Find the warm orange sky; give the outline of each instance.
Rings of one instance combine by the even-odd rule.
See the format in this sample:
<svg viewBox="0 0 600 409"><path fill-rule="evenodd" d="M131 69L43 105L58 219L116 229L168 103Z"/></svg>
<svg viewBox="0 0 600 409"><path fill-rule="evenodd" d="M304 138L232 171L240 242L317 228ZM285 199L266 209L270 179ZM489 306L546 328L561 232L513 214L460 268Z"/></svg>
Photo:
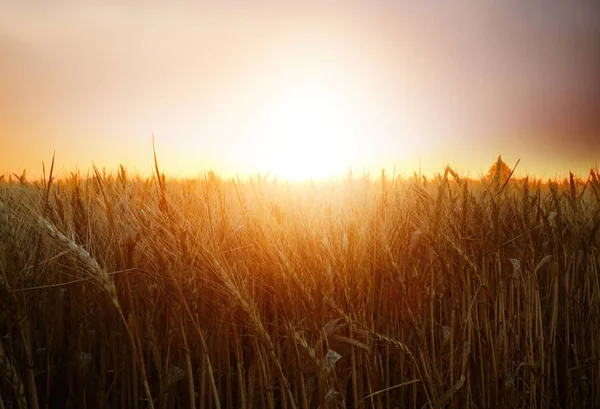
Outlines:
<svg viewBox="0 0 600 409"><path fill-rule="evenodd" d="M546 177L572 170L583 175L600 157L600 7L592 2L504 2L473 5L417 6L404 1L282 2L231 1L186 3L175 6L164 2L0 2L0 174L28 169L32 176L40 173L42 160L48 163L55 149L58 173L89 168L92 163L114 169L120 162L132 170L151 171L153 133L162 169L174 175L193 175L209 166L224 174L271 170L288 177L304 177L343 172L350 166L358 170L396 165L398 171L410 173L420 165L425 173L441 171L446 163L474 176L487 169L500 152L510 165L521 157L520 171Z"/></svg>

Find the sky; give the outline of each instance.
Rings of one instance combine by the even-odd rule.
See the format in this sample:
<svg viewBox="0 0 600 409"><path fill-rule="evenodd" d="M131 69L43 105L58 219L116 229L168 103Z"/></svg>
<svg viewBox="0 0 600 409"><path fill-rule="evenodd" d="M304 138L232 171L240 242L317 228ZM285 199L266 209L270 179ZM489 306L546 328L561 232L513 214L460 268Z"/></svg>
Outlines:
<svg viewBox="0 0 600 409"><path fill-rule="evenodd" d="M225 176L267 171L288 178L322 177L385 167L409 175L420 169L425 175L442 171L446 164L475 177L486 171L500 153L510 166L520 158L519 172L544 177L563 175L570 170L584 176L600 157L600 3L555 1L455 2L360 1L332 2L319 1L123 2L0 1L0 174L28 170L28 175L39 175L55 151L58 175L78 169L85 173L93 164L115 170L121 163L133 172L151 172L153 134L161 170L176 176L194 176L209 168Z"/></svg>

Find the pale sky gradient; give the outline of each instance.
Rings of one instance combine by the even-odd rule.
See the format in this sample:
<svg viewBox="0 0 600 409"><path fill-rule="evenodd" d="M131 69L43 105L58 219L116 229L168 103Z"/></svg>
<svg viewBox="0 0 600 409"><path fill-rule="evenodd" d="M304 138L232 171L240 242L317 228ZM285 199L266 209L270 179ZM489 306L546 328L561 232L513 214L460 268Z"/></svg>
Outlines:
<svg viewBox="0 0 600 409"><path fill-rule="evenodd" d="M397 165L398 171L410 173L420 165L425 173L441 171L446 162L475 177L501 154L511 164L521 157L521 171L547 177L573 170L583 176L600 156L600 3L559 1L453 3L429 6L400 1L298 2L284 1L260 2L240 1L180 3L154 2L91 2L0 1L0 174L28 169L35 176L56 150L58 172L89 168L93 162L114 170L120 162L132 170L151 171L153 133L162 169L175 175L193 175L209 166L224 174L262 171L289 163L331 162L333 168L350 165L358 169ZM313 134L300 144L281 133ZM307 157L305 145L310 145L313 155ZM291 159L296 152L305 157ZM341 134L330 140L325 135Z"/></svg>

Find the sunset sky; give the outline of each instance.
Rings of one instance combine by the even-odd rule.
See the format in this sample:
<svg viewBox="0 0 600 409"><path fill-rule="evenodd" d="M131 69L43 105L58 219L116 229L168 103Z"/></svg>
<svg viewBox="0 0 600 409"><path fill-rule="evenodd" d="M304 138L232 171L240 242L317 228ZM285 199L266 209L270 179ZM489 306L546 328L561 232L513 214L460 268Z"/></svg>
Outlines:
<svg viewBox="0 0 600 409"><path fill-rule="evenodd" d="M42 160L48 164L55 150L58 174L95 165L112 169L123 163L130 171L150 172L152 164L152 134L162 169L172 175L192 176L209 167L224 175L271 171L283 177L302 178L346 173L349 166L355 170L387 168L410 174L420 166L425 174L441 171L447 162L464 174L479 176L500 154L511 165L521 157L520 171L548 178L572 170L584 176L600 157L600 3L559 1L481 2L467 6L462 2L430 5L401 1L349 1L341 3L316 1L233 1L185 3L157 2L0 2L0 174L28 169L29 175L40 175Z"/></svg>

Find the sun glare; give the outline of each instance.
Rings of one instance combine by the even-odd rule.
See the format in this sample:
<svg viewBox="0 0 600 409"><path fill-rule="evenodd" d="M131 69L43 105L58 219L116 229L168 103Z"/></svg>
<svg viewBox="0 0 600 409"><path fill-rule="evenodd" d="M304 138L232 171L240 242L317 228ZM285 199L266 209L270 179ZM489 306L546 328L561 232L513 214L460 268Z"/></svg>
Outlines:
<svg viewBox="0 0 600 409"><path fill-rule="evenodd" d="M355 158L356 145L348 117L351 113L338 92L334 88L314 84L294 84L276 98L271 108L268 119L263 128L265 144L263 148L265 162L270 164L270 170L278 176L294 180L313 178L324 179L344 171Z"/></svg>
<svg viewBox="0 0 600 409"><path fill-rule="evenodd" d="M287 64L272 67L271 75L260 84L255 95L256 106L251 108L253 119L250 128L253 156L251 168L290 180L325 179L346 174L349 167L356 165L358 149L365 113L360 107L361 84L348 74L348 66L341 56L337 62L331 54L322 50L305 58L279 59Z"/></svg>

